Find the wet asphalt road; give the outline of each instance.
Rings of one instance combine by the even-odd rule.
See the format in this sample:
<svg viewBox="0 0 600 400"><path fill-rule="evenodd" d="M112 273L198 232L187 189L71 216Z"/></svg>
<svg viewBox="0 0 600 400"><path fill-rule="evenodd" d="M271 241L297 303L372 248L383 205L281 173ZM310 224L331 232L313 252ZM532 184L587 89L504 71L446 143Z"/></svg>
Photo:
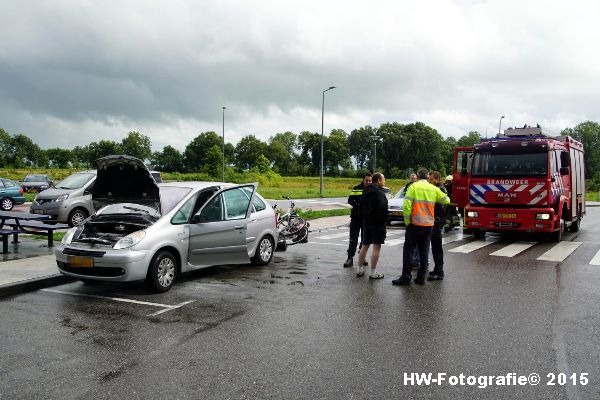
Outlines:
<svg viewBox="0 0 600 400"><path fill-rule="evenodd" d="M273 263L265 267L218 267L186 275L168 294L152 295L141 284L85 286L78 282L0 300L0 399L31 398L278 398L287 399L316 398L338 399L359 398L497 398L596 399L600 390L600 266L588 264L600 248L599 208L590 209L579 234L569 234L567 239L583 243L562 262L536 260L555 244L540 242L514 257L497 257L489 255L516 241L507 237L467 254L448 251L473 241L470 237L444 245L447 277L443 282L427 282L426 286L394 287L391 282L399 273L402 244L383 246L380 270L387 276L378 282L356 277L354 270L340 267L346 256L343 238L319 239L345 230L311 234L311 243L289 247L287 253L277 252ZM471 386L412 386L404 382L404 374L414 372L478 375L539 374L542 381L538 386L495 386L481 389ZM547 373L588 373L588 385L547 386ZM388 232L400 235L402 228L394 225ZM148 303L121 302L116 298ZM101 297L76 297L74 293Z"/></svg>

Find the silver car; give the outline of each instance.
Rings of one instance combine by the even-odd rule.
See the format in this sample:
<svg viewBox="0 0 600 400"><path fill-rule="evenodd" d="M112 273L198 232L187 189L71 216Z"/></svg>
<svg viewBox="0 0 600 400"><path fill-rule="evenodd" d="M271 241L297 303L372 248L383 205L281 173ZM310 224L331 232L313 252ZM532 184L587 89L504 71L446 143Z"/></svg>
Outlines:
<svg viewBox="0 0 600 400"><path fill-rule="evenodd" d="M74 173L58 183L55 187L45 190L37 195L30 205L30 213L50 215L53 221L60 222L66 222L72 227L79 224L94 212L91 196L91 189L96 178L96 170L88 170Z"/></svg>
<svg viewBox="0 0 600 400"><path fill-rule="evenodd" d="M98 160L98 175L92 191L94 206L98 211L78 226L67 232L55 253L60 272L87 282L96 280L111 281L134 281L145 280L154 291L161 292L169 290L178 274L208 266L228 264L268 264L272 259L276 235L275 216L272 207L257 193L255 184L238 185L210 182L181 182L157 184L140 159L127 156L109 156Z"/></svg>
<svg viewBox="0 0 600 400"><path fill-rule="evenodd" d="M388 224L391 224L392 221L399 221L404 223L403 209L404 203L404 198L405 194L404 192L404 188L401 188L394 197L388 200Z"/></svg>

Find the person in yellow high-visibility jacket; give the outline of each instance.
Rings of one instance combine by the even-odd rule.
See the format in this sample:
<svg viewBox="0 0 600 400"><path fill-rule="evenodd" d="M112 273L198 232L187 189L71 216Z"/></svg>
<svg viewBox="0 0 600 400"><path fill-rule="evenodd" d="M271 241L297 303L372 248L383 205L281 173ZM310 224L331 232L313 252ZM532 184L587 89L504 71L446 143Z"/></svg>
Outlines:
<svg viewBox="0 0 600 400"><path fill-rule="evenodd" d="M412 254L418 250L420 263L415 283L420 284L424 284L426 275L428 270L428 255L430 244L432 229L434 222L435 203L450 204L450 198L438 188L427 181L429 171L425 168L420 168L417 172L418 181L412 184L405 195L403 211L405 221L406 229L405 239L403 251L403 261L402 274L399 278L392 281L393 285L406 285L410 284L412 280L411 267Z"/></svg>

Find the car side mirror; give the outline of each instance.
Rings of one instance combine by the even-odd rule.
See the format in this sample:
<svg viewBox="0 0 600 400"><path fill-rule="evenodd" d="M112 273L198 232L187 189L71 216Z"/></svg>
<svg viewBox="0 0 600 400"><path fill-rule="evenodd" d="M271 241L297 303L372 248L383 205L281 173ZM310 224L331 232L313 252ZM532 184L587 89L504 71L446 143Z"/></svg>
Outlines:
<svg viewBox="0 0 600 400"><path fill-rule="evenodd" d="M560 175L563 176L564 176L569 174L569 167L561 167L560 170Z"/></svg>

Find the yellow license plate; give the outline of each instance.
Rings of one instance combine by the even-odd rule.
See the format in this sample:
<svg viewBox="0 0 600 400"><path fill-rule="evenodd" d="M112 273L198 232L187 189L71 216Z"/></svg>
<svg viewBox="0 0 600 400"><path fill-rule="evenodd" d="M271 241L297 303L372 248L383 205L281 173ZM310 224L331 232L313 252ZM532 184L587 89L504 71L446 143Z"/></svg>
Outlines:
<svg viewBox="0 0 600 400"><path fill-rule="evenodd" d="M514 219L516 219L517 218L517 214L515 213L499 213L499 218Z"/></svg>
<svg viewBox="0 0 600 400"><path fill-rule="evenodd" d="M68 258L68 262L72 268L73 267L89 268L93 267L93 258L86 257L72 256Z"/></svg>
<svg viewBox="0 0 600 400"><path fill-rule="evenodd" d="M402 216L403 214L403 212L401 211L392 211L391 214L393 216Z"/></svg>

